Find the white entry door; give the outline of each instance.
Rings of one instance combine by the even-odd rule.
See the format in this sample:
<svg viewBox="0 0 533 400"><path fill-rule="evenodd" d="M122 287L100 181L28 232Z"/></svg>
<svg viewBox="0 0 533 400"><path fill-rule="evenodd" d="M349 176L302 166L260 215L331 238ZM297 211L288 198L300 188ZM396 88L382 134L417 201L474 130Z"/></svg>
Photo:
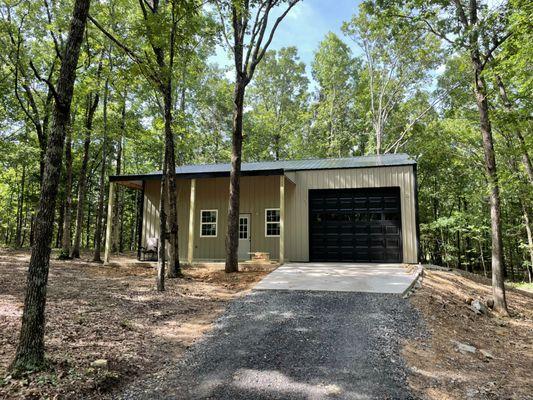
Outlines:
<svg viewBox="0 0 533 400"><path fill-rule="evenodd" d="M239 214L239 233L238 256L239 260L246 260L250 259L250 248L251 244L250 229L250 220L251 214Z"/></svg>

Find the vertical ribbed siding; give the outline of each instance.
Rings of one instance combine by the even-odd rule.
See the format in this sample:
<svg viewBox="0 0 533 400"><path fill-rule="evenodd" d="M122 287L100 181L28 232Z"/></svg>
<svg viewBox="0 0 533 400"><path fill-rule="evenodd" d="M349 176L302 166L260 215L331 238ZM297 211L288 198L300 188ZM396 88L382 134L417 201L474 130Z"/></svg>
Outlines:
<svg viewBox="0 0 533 400"><path fill-rule="evenodd" d="M286 180L285 205L286 209L285 226L285 261L309 261L308 189L390 187L400 187L402 222L403 261L407 263L416 263L416 228L414 175L412 166L326 170L290 172L290 180ZM225 236L227 224L227 215L229 182L229 178L208 178L196 180L195 237L194 259L221 260L225 258ZM279 256L279 238L266 238L265 233L265 208L279 208L279 176L274 176L241 177L241 194L240 213L250 213L251 251L268 252L274 260ZM159 181L147 181L145 193L143 228L143 246L148 237L158 237ZM188 231L190 187L190 180L178 180L178 202L179 242L181 258L186 259ZM200 237L200 210L218 209L218 229L216 238Z"/></svg>
<svg viewBox="0 0 533 400"><path fill-rule="evenodd" d="M227 214L229 195L229 178L206 178L196 180L196 200L194 220L194 260L223 260L225 256L225 237L227 226ZM279 208L279 176L262 176L258 177L241 177L241 191L240 214L250 214L251 251L268 252L273 260L279 257L279 237L265 237L265 208ZM147 237L158 237L159 227L159 181L147 181L146 185L145 196L143 228L143 246L146 246ZM187 251L190 193L190 180L178 180L178 214L180 258L186 259ZM218 209L217 237L200 237L200 216L201 210L211 210Z"/></svg>
<svg viewBox="0 0 533 400"><path fill-rule="evenodd" d="M300 171L295 173L296 184L287 184L286 249L286 259L293 261L309 261L308 193L309 189L325 189L387 187L400 187L402 222L402 233L403 261L407 263L417 263L416 246L415 194L413 166L398 166L396 167L364 168L335 170Z"/></svg>
<svg viewBox="0 0 533 400"><path fill-rule="evenodd" d="M221 260L225 258L225 238L227 226L227 215L229 196L229 178L224 178L197 179L196 197L195 236L195 259ZM279 208L279 176L261 176L257 177L241 177L240 214L250 214L251 251L268 252L273 259L277 259L279 255L279 238L265 237L265 208ZM200 210L218 209L218 217L217 237L200 237Z"/></svg>
<svg viewBox="0 0 533 400"><path fill-rule="evenodd" d="M145 248L149 237L159 237L159 211L160 191L160 181L146 181L144 200L142 240L142 244ZM187 249L188 233L189 207L190 185L189 180L179 179L176 182L177 187L178 217L178 244L181 258L185 258Z"/></svg>

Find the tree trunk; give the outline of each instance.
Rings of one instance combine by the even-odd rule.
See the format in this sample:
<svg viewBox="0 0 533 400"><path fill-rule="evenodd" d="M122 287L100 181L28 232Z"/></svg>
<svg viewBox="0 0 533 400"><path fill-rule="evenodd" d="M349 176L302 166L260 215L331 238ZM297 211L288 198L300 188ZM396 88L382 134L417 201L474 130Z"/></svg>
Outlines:
<svg viewBox="0 0 533 400"><path fill-rule="evenodd" d="M472 254L473 248L472 243L471 236L469 233L465 233L466 239L466 247L465 251L466 261L466 271L469 272L473 272L472 263ZM468 212L468 208L469 206L466 200L466 198L463 198L463 209L466 214Z"/></svg>
<svg viewBox="0 0 533 400"><path fill-rule="evenodd" d="M120 185L116 185L113 219L112 252L117 253L119 250L120 222L122 205L120 200L121 189ZM124 95L121 111L120 135L117 143L116 166L116 175L121 175L122 171L122 143L126 120L126 94Z"/></svg>
<svg viewBox="0 0 533 400"><path fill-rule="evenodd" d="M78 201L76 214L74 242L71 254L71 258L80 258L80 250L81 238L83 227L83 222L84 206L86 194L87 176L87 172L91 139L92 128L94 116L99 100L99 94L95 93L93 98L93 94L90 94L87 99L87 114L85 124L85 129L84 152L78 183Z"/></svg>
<svg viewBox="0 0 533 400"><path fill-rule="evenodd" d="M71 233L71 221L72 199L72 132L72 126L67 127L67 135L65 153L65 170L66 174L65 191L65 203L63 221L63 226L62 249L59 256L59 259L70 259Z"/></svg>
<svg viewBox="0 0 533 400"><path fill-rule="evenodd" d="M494 310L503 315L508 315L505 292L503 269L503 245L501 228L500 201L499 185L497 171L491 126L490 122L486 83L482 75L483 69L479 53L474 47L471 52L472 65L474 69L474 86L482 136L486 171L490 191L490 195L492 254L492 286L494 301Z"/></svg>
<svg viewBox="0 0 533 400"><path fill-rule="evenodd" d="M17 205L17 219L15 243L16 248L22 248L22 237L23 215L24 196L25 186L26 166L24 163L22 170L21 182L20 187L20 192Z"/></svg>
<svg viewBox="0 0 533 400"><path fill-rule="evenodd" d="M33 208L27 204L26 203L26 207L24 221L24 226L22 234L22 244L23 246L26 240L26 235L27 229L25 229L26 226L29 220L31 224L31 211Z"/></svg>
<svg viewBox="0 0 533 400"><path fill-rule="evenodd" d="M169 241L170 249L170 255L168 275L171 279L181 275L181 271L179 259L178 231L177 210L177 191L175 173L176 168L174 138L172 128L172 94L170 80L166 88L163 93L164 97L165 140L165 151L167 154L167 168L168 184L169 220L168 222L170 231Z"/></svg>
<svg viewBox="0 0 533 400"><path fill-rule="evenodd" d="M35 227L34 245L32 251L28 272L24 306L19 340L14 361L11 365L11 369L15 372L41 369L44 365L44 339L45 317L46 289L49 269L50 247L52 238L55 207L58 189L64 141L70 116L70 109L72 98L77 64L86 24L90 4L90 0L75 0L73 14L63 56L57 84L57 93L53 113L52 129L49 136L45 159L44 172Z"/></svg>
<svg viewBox="0 0 533 400"><path fill-rule="evenodd" d="M273 142L274 148L274 153L275 159L276 161L280 160L280 155L281 151L280 150L281 142L281 138L280 134L275 134L273 138L274 140L274 144Z"/></svg>
<svg viewBox="0 0 533 400"><path fill-rule="evenodd" d="M165 273L166 251L166 227L167 221L165 207L167 200L167 177L166 170L168 155L165 150L162 172L161 186L159 210L160 216L160 230L159 239L158 260L157 269L156 286L158 291L165 291Z"/></svg>
<svg viewBox="0 0 533 400"><path fill-rule="evenodd" d="M532 272L533 268L533 236L530 223L529 215L526 205L522 204L523 215L528 242L528 248L530 259L530 265L527 267L529 283L532 283L533 276Z"/></svg>
<svg viewBox="0 0 533 400"><path fill-rule="evenodd" d="M240 178L242 151L243 110L245 90L246 86L241 77L237 77L234 93L233 124L231 166L229 192L228 217L228 222L226 238L226 254L225 271L229 273L238 271L238 231L239 209L240 185Z"/></svg>
<svg viewBox="0 0 533 400"><path fill-rule="evenodd" d="M92 183L90 177L88 177L88 187L86 193L87 213L87 217L85 227L86 231L85 238L85 246L81 246L87 250L90 246L91 217L92 207L93 201L92 203L91 194Z"/></svg>
<svg viewBox="0 0 533 400"><path fill-rule="evenodd" d="M105 177L107 162L107 131L108 127L107 122L107 109L108 103L109 81L109 77L105 84L103 102L103 127L102 150L102 156L99 181L99 193L97 210L94 243L94 248L93 261L101 263L102 227L102 222L104 210L104 199L106 190Z"/></svg>
<svg viewBox="0 0 533 400"><path fill-rule="evenodd" d="M65 204L65 199L63 198L62 197L61 202L59 208L59 219L57 224L58 228L57 232L55 246L53 247L59 248L61 247L63 232L63 223Z"/></svg>
<svg viewBox="0 0 533 400"><path fill-rule="evenodd" d="M483 270L483 273L485 277L488 277L487 274L486 268L483 251L483 248L481 240L479 240L479 244L480 258Z"/></svg>

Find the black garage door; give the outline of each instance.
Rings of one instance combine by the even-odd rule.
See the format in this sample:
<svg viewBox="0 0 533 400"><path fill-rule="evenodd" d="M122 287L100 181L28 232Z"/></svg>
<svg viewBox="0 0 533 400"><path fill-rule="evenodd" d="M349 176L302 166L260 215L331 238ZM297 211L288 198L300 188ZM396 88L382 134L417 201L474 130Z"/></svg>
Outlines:
<svg viewBox="0 0 533 400"><path fill-rule="evenodd" d="M402 262L400 190L397 186L392 188L352 189L337 189L309 190L310 252L310 261L392 262Z"/></svg>

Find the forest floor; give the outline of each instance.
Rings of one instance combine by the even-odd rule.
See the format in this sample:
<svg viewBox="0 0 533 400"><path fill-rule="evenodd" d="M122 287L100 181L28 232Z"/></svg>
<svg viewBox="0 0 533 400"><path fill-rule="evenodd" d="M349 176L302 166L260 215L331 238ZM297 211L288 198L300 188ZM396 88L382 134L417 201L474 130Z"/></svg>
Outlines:
<svg viewBox="0 0 533 400"><path fill-rule="evenodd" d="M184 268L184 278L166 280L166 292L161 293L154 290L155 274L153 263L138 263L132 256L115 259L112 265L106 267L90 262L90 254L82 254L81 260L59 261L52 255L46 311L46 350L50 365L49 371L32 374L22 379L14 379L5 373L9 363L13 359L19 332L27 267L29 262L29 251L0 250L0 399L21 399L105 398L114 390L133 380L136 376L149 373L164 367L165 363L176 359L204 333L211 328L213 322L223 311L230 300L245 293L274 266L251 268L244 272L226 274L220 265L204 265ZM107 360L107 368L90 366L93 362L100 359Z"/></svg>
<svg viewBox="0 0 533 400"><path fill-rule="evenodd" d="M212 323L224 310L230 301L246 292L274 267L269 266L235 274L225 274L220 265L184 267L184 278L167 280L167 290L161 293L154 291L155 275L154 263L137 263L131 255L115 259L113 264L107 267L89 262L90 254L83 254L81 260L59 261L52 257L48 291L46 348L50 369L15 380L6 375L6 369L14 355L19 329L29 251L0 250L0 399L33 399L108 398L135 379L172 366L195 341L212 328ZM533 399L533 381L530 374L533 369L533 296L509 289L507 295L511 318L500 318L489 310L487 314L477 315L467 305L473 299L486 300L491 294L490 282L484 278L468 277L451 272L426 271L421 287L408 299L423 318L429 335L423 335L421 339L408 341L403 349L403 356L410 368L409 384L417 397L428 399ZM99 359L107 360L108 368L94 367L90 364ZM459 342L464 352L459 351Z"/></svg>
<svg viewBox="0 0 533 400"><path fill-rule="evenodd" d="M488 309L488 313L479 315L472 311L468 304L473 299L484 300L491 296L490 281L480 277L473 280L457 273L434 271L425 271L421 287L410 298L411 303L419 310L425 321L429 334L427 339L408 342L403 351L403 355L411 369L410 386L420 398L440 400L463 399L533 399L533 380L531 374L533 370L533 296L512 290L506 291L511 318L501 318ZM458 342L472 347L459 352Z"/></svg>

